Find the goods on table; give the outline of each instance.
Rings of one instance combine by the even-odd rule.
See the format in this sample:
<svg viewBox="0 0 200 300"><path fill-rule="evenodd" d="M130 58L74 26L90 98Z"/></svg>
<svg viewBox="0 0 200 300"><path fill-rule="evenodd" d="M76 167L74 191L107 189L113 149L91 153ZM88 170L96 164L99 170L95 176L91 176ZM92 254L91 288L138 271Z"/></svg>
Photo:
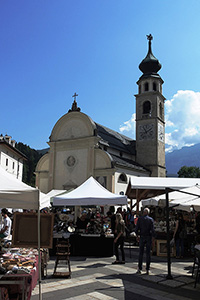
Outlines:
<svg viewBox="0 0 200 300"><path fill-rule="evenodd" d="M21 274L25 273L29 274L31 270L35 267L37 253L39 252L35 249L15 248L10 248L9 250L7 249L2 249L2 252L0 256L0 274L6 274L4 273L13 274Z"/></svg>

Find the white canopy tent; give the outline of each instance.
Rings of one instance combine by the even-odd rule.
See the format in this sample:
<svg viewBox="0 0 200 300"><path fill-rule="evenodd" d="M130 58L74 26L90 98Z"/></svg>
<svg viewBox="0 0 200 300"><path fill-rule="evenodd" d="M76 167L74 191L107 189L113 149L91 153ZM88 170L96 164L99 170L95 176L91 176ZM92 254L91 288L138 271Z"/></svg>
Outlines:
<svg viewBox="0 0 200 300"><path fill-rule="evenodd" d="M195 211L200 211L200 185L196 184L198 185L193 186L169 193L169 206L179 210L182 210L190 212L192 206L192 209L193 207ZM144 200L140 201L142 202L142 206L158 206L162 207L166 205L166 198L164 194L157 197Z"/></svg>
<svg viewBox="0 0 200 300"><path fill-rule="evenodd" d="M200 178L176 178L154 177L132 177L129 182L127 189L126 194L130 199L136 199L139 201L144 199L155 198L155 196L161 195L165 193L165 189L168 188L173 190L178 190L196 185L196 184L200 184Z"/></svg>
<svg viewBox="0 0 200 300"><path fill-rule="evenodd" d="M12 174L10 174L6 171L0 166L0 207L13 208L33 209L38 211L38 252L40 253L40 209L50 206L50 198L48 197L37 189L29 186L15 178ZM39 263L39 299L42 300L41 287L41 261L40 256L38 257Z"/></svg>
<svg viewBox="0 0 200 300"><path fill-rule="evenodd" d="M200 211L200 185L196 185L191 187L183 189L182 190L178 192L177 191L169 193L169 201L170 199L169 205L173 207L173 206L177 209L188 211L190 211L190 208L193 207L195 211Z"/></svg>
<svg viewBox="0 0 200 300"><path fill-rule="evenodd" d="M107 205L111 206L118 205L127 205L127 197L124 195L119 195L112 193L106 189L91 176L91 177L87 180L81 185L74 190L70 192L65 193L61 195L54 197L53 201L53 205L58 206L80 206L99 205L103 205L101 206Z"/></svg>
<svg viewBox="0 0 200 300"><path fill-rule="evenodd" d="M167 204L166 203L165 199L160 199L159 197L156 197L148 199L144 200L141 200L141 203L143 207L146 206L159 206L163 207Z"/></svg>
<svg viewBox="0 0 200 300"><path fill-rule="evenodd" d="M53 202L53 198L56 196L58 196L67 192L67 190L61 190L53 189L46 194L49 198L50 196L50 202Z"/></svg>
<svg viewBox="0 0 200 300"><path fill-rule="evenodd" d="M13 208L18 209L16 208L31 209L38 210L38 208L41 209L45 207L49 207L50 205L50 198L45 194L41 192L37 189L30 186L22 182L17 179L11 174L6 171L0 165L0 208L6 207L7 208Z"/></svg>

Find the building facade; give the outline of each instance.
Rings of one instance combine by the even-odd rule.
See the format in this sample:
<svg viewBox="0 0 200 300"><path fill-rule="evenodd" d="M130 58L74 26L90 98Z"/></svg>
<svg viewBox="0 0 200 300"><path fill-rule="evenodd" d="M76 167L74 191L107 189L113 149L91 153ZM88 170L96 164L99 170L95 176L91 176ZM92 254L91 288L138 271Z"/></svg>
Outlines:
<svg viewBox="0 0 200 300"><path fill-rule="evenodd" d="M4 170L11 174L17 179L21 181L22 181L23 169L23 162L26 158L27 159L25 155L18 150L15 146L15 140L12 139L11 136L5 135L4 137L1 133L0 138L0 164Z"/></svg>
<svg viewBox="0 0 200 300"><path fill-rule="evenodd" d="M51 133L48 144L50 149L39 161L36 168L36 186L42 191L46 193L53 189L65 189L69 190L75 188L81 184L91 176L98 180L102 185L112 192L119 194L124 194L130 177L139 176L145 177L152 176L165 176L164 127L164 98L162 94L162 86L163 82L158 72L161 66L157 59L153 56L151 48L151 42L152 38L148 35L149 43L149 49L146 57L139 66L143 73L138 82L138 93L136 96L136 140L131 139L119 133L94 122L89 116L81 112L76 100L76 93L74 96L74 101L70 110L57 121Z"/></svg>

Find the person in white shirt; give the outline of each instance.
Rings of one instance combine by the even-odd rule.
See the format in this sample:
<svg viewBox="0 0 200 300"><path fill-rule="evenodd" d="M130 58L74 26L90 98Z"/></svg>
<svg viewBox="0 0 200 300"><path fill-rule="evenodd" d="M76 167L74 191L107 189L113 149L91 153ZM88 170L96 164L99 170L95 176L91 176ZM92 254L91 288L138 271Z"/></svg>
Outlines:
<svg viewBox="0 0 200 300"><path fill-rule="evenodd" d="M3 208L1 212L4 219L3 224L3 225L0 231L0 238L2 238L6 237L10 235L11 231L12 222L8 215L8 210L5 208Z"/></svg>

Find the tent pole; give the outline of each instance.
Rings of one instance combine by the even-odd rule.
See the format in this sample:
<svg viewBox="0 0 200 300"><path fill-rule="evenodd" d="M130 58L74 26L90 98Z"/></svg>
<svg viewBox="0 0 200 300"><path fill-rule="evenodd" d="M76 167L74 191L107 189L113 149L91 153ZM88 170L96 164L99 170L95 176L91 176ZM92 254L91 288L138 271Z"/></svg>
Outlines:
<svg viewBox="0 0 200 300"><path fill-rule="evenodd" d="M40 217L40 200L39 202L40 198L39 191L38 189L38 258L39 274L39 300L42 300L41 284L41 256L40 249L41 245L40 240L40 224L41 226Z"/></svg>
<svg viewBox="0 0 200 300"><path fill-rule="evenodd" d="M139 191L140 190L136 189L136 214L139 215L139 201L140 203L139 195Z"/></svg>
<svg viewBox="0 0 200 300"><path fill-rule="evenodd" d="M170 238L169 221L169 196L168 192L169 194L169 189L167 188L165 189L166 195L166 219L167 235L167 253L168 269L168 275L165 277L168 279L173 279L172 275L171 274L171 263L170 246Z"/></svg>

